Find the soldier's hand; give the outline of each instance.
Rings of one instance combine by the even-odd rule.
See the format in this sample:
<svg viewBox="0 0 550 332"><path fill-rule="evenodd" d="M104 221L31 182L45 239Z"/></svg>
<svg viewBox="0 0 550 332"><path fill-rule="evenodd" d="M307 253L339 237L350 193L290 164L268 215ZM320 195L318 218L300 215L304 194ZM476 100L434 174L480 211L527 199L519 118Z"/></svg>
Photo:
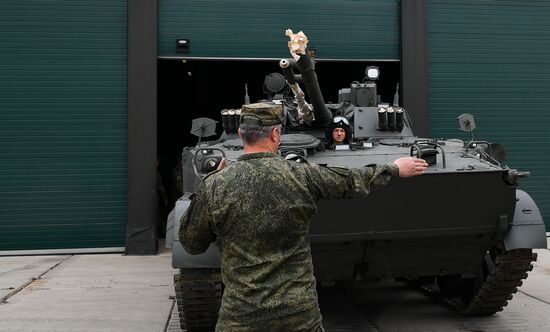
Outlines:
<svg viewBox="0 0 550 332"><path fill-rule="evenodd" d="M398 166L399 170L399 176L404 178L419 175L424 173L428 166L428 164L422 159L411 157L402 157L395 160L394 163Z"/></svg>
<svg viewBox="0 0 550 332"><path fill-rule="evenodd" d="M225 168L226 164L226 158L222 158L217 168L217 170L223 170L221 169Z"/></svg>

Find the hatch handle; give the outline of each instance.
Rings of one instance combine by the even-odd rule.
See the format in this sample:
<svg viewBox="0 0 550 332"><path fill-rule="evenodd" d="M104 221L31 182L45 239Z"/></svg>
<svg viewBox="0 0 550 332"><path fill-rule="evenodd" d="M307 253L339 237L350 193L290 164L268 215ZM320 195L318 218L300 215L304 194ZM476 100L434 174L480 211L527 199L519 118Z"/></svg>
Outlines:
<svg viewBox="0 0 550 332"><path fill-rule="evenodd" d="M427 155L427 150L430 150L430 154L435 157L434 155L436 154L437 150L441 150L442 162L442 167L446 169L446 159L444 150L442 146L434 142L417 142L411 146L410 153L411 157L415 155L415 149L416 151L416 157L422 159L423 159L423 154ZM433 162L427 164L435 164L435 158L434 158ZM435 150L436 152L432 152Z"/></svg>

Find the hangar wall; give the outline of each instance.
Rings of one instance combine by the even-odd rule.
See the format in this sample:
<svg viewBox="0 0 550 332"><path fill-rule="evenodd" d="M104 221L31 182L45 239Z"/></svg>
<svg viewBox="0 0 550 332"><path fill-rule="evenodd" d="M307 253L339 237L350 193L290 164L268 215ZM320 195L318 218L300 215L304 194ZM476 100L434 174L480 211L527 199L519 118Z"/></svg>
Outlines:
<svg viewBox="0 0 550 332"><path fill-rule="evenodd" d="M463 113L472 113L475 117L477 128L474 133L477 139L503 143L507 153L507 159L505 163L518 170L531 172L531 178L520 180L520 187L531 195L541 210L548 231L550 231L550 152L550 56L550 5L549 1L533 0L520 1L496 0L473 1L469 0L428 0L429 91L430 119L430 130L433 137L457 137L468 140L469 135L458 131L457 116Z"/></svg>
<svg viewBox="0 0 550 332"><path fill-rule="evenodd" d="M7 0L0 3L0 252L40 249L103 248L123 251L127 217L127 17L125 0L42 1L37 0Z"/></svg>
<svg viewBox="0 0 550 332"><path fill-rule="evenodd" d="M103 248L123 250L128 213L127 28L127 0L42 1L38 0L6 0L0 3L0 253L34 249ZM550 232L550 172L546 166L550 158L550 141L547 88L550 84L550 24L546 19L550 13L550 5L543 0L511 1L428 0L428 23L430 130L434 137L460 137L455 119L461 112L475 113L478 125L476 137L503 143L507 149L509 163L518 169L531 171L533 176L521 184L538 202ZM258 2L250 0L229 1L213 0L158 0L158 48L160 57L207 57L278 58L287 56L286 50L280 47L286 27L306 31L320 59L363 59L400 60L400 0L352 1L348 0L295 2L287 0ZM191 46L188 53L176 53L177 38L190 38Z"/></svg>
<svg viewBox="0 0 550 332"><path fill-rule="evenodd" d="M361 1L339 0L296 1L286 0L268 0L259 2L254 0L225 1L221 0L160 0L158 9L159 56L220 57L272 58L288 57L288 50L280 45L288 40L284 33L288 27L297 32L302 29L308 36L311 42L308 46L317 50L317 57L323 59L400 59L400 7L399 0L377 0ZM176 53L176 39L190 39L190 51L186 53Z"/></svg>

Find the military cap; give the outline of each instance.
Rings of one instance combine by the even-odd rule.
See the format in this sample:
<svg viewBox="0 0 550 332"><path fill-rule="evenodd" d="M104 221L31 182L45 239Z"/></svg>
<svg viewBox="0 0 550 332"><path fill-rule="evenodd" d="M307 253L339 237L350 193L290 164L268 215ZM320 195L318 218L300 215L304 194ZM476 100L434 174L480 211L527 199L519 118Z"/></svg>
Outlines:
<svg viewBox="0 0 550 332"><path fill-rule="evenodd" d="M264 103L257 103L253 104L243 105L240 116L240 124L246 124L262 126L267 126L278 125L282 123L282 106L280 105Z"/></svg>

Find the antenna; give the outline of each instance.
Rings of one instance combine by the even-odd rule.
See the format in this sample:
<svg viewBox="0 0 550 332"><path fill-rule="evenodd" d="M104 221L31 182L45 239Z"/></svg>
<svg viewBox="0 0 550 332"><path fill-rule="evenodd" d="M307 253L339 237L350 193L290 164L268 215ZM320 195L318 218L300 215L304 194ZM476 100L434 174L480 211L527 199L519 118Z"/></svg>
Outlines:
<svg viewBox="0 0 550 332"><path fill-rule="evenodd" d="M207 118L202 117L198 118L192 120L192 127L190 133L194 135L199 137L199 144L203 137L208 137L216 134L215 132L217 121Z"/></svg>
<svg viewBox="0 0 550 332"><path fill-rule="evenodd" d="M459 130L470 133L471 141L472 143L474 140L473 131L476 127L474 118L473 114L465 113L460 115L457 119L459 123Z"/></svg>
<svg viewBox="0 0 550 332"><path fill-rule="evenodd" d="M245 89L244 104L246 105L250 104L250 99L248 94L248 90L247 83L245 83Z"/></svg>
<svg viewBox="0 0 550 332"><path fill-rule="evenodd" d="M396 87L396 91L394 95L393 104L393 106L399 106L399 82L398 82Z"/></svg>

